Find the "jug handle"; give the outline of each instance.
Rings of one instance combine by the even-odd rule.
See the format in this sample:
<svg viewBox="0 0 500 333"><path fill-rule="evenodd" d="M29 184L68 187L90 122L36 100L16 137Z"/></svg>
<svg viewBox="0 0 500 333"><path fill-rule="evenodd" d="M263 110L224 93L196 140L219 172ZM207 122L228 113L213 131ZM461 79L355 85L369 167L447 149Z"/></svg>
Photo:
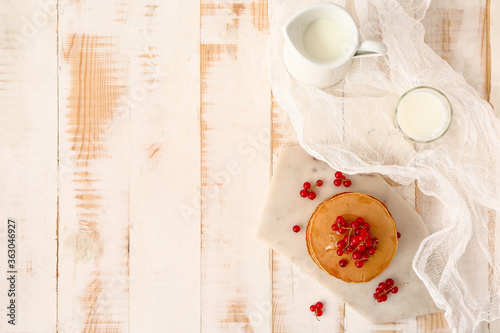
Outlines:
<svg viewBox="0 0 500 333"><path fill-rule="evenodd" d="M368 40L365 41L361 41L357 50L353 57L354 58L368 57L379 56L385 55L387 52L387 47L385 43Z"/></svg>

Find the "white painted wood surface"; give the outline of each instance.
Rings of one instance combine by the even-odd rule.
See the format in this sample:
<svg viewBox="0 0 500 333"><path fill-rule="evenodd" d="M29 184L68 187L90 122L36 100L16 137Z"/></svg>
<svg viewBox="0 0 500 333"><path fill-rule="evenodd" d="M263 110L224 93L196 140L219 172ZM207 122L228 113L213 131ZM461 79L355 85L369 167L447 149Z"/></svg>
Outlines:
<svg viewBox="0 0 500 333"><path fill-rule="evenodd" d="M57 189L58 183L57 127L57 21L54 1L45 1L43 6L36 0L17 1L0 1L0 153L2 157L0 164L0 246L1 259L0 298L1 309L0 332L52 332L56 330L57 308L57 244L56 240L58 219ZM7 226L9 217L16 221L15 258L14 268L7 266L8 235ZM7 323L10 300L15 300L15 326ZM16 270L14 288L7 279L11 270Z"/></svg>
<svg viewBox="0 0 500 333"><path fill-rule="evenodd" d="M155 1L132 3L130 21L130 42L131 54L129 90L130 120L130 291L130 332L164 332L173 327L180 332L196 332L200 330L200 193L200 133L199 110L200 101L199 18L199 5L196 1L170 2L166 5L160 5ZM177 29L183 25L187 29Z"/></svg>
<svg viewBox="0 0 500 333"><path fill-rule="evenodd" d="M5 314L0 321L0 332L376 332L450 332L443 315L436 314L384 325L371 325L284 259L256 239L255 231L279 147L298 144L285 112L271 99L264 55L268 34L267 4L265 0L192 1L80 0L1 0L0 9L0 151L4 157L0 163L0 248L2 269L7 272L7 217L15 218L19 226L17 237L17 326L8 325ZM425 19L427 42L495 106L500 102L500 74L498 20L500 13L497 2L485 0L471 12L463 11L465 1L433 1ZM440 210L434 201L410 188L392 184L424 216ZM305 306L324 297L329 300L321 328ZM8 301L6 279L0 279L0 305L4 310ZM498 332L498 323L483 326L484 331Z"/></svg>

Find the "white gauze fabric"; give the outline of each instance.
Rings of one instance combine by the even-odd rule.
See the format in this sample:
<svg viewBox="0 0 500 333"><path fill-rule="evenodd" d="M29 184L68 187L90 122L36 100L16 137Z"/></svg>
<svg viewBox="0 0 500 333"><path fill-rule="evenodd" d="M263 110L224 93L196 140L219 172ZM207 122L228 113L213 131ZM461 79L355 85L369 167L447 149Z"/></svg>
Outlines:
<svg viewBox="0 0 500 333"><path fill-rule="evenodd" d="M413 262L413 268L426 285L437 306L443 309L449 325L457 332L477 332L480 321L491 321L499 317L499 278L492 251L494 243L494 221L500 211L498 170L500 162L500 122L487 102L481 99L473 88L424 42L425 31L420 21L424 16L430 1L360 0L348 1L346 9L353 15L360 29L360 38L383 41L388 47L388 54L383 57L357 59L343 82L324 90L300 84L288 75L282 60L283 39L281 28L287 18L313 1L269 0L269 10L271 35L267 55L272 90L279 105L288 113L301 145L312 155L328 163L332 168L349 174L364 173L379 173L407 186L416 180L421 191L426 195L435 197L443 206L444 215L434 216L424 221L433 234L423 241ZM405 138L394 126L394 110L399 97L408 89L422 85L431 86L443 91L453 106L453 119L449 131L440 139L430 144L413 144ZM345 7L345 1L331 1Z"/></svg>

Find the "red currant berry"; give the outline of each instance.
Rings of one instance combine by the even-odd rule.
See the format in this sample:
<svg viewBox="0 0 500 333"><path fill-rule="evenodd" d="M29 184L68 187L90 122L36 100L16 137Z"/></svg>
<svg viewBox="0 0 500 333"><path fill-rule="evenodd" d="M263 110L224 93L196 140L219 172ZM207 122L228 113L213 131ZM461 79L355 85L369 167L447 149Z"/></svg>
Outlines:
<svg viewBox="0 0 500 333"><path fill-rule="evenodd" d="M349 241L349 237L350 236L346 235L343 237L343 241L347 244Z"/></svg>
<svg viewBox="0 0 500 333"><path fill-rule="evenodd" d="M308 192L305 190L301 190L300 192L300 196L304 198L308 196Z"/></svg>
<svg viewBox="0 0 500 333"><path fill-rule="evenodd" d="M316 197L316 196L315 192L309 192L308 194L308 198L311 200L315 199Z"/></svg>
<svg viewBox="0 0 500 333"><path fill-rule="evenodd" d="M391 293L396 294L398 292L398 288L399 287L395 286L390 290Z"/></svg>
<svg viewBox="0 0 500 333"><path fill-rule="evenodd" d="M345 249L345 251L349 253L350 252L354 251L354 248L350 246L347 246Z"/></svg>
<svg viewBox="0 0 500 333"><path fill-rule="evenodd" d="M305 182L303 185L303 187L306 191L307 190L311 188L311 184L309 182Z"/></svg>
<svg viewBox="0 0 500 333"><path fill-rule="evenodd" d="M346 187L350 187L352 183L350 183L352 182L348 179L344 181L344 186Z"/></svg>
<svg viewBox="0 0 500 333"><path fill-rule="evenodd" d="M379 288L376 289L376 293L381 293L385 291L384 289L379 287Z"/></svg>
<svg viewBox="0 0 500 333"><path fill-rule="evenodd" d="M323 181L321 180L317 180L316 183L317 186L320 187L323 185Z"/></svg>
<svg viewBox="0 0 500 333"><path fill-rule="evenodd" d="M363 258L365 259L369 259L369 254L367 253L363 253Z"/></svg>
<svg viewBox="0 0 500 333"><path fill-rule="evenodd" d="M368 250L368 254L370 255L374 255L376 251L374 250L376 249L371 248L369 249Z"/></svg>
<svg viewBox="0 0 500 333"><path fill-rule="evenodd" d="M356 252L353 253L352 256L353 259L357 260L362 258L362 254L361 253L356 251Z"/></svg>
<svg viewBox="0 0 500 333"><path fill-rule="evenodd" d="M312 312L316 312L316 306L315 305L311 305L310 307L310 311Z"/></svg>
<svg viewBox="0 0 500 333"><path fill-rule="evenodd" d="M332 226L332 230L334 231L338 231L339 228L337 224L333 224Z"/></svg>
<svg viewBox="0 0 500 333"><path fill-rule="evenodd" d="M399 239L401 236L400 232L397 232L397 238Z"/></svg>
<svg viewBox="0 0 500 333"><path fill-rule="evenodd" d="M296 225L294 226L293 227L293 231L296 233L300 231L300 226Z"/></svg>
<svg viewBox="0 0 500 333"><path fill-rule="evenodd" d="M323 303L321 302L317 302L316 305L315 305L317 309L322 309L323 307Z"/></svg>
<svg viewBox="0 0 500 333"><path fill-rule="evenodd" d="M345 267L347 265L347 261L345 260L340 260L339 263L340 268L341 267Z"/></svg>
<svg viewBox="0 0 500 333"><path fill-rule="evenodd" d="M393 286L394 284L394 280L389 278L390 279L388 279L384 282L388 285L386 286Z"/></svg>
<svg viewBox="0 0 500 333"><path fill-rule="evenodd" d="M378 293L374 293L373 295L374 299L376 299L380 296L379 295Z"/></svg>
<svg viewBox="0 0 500 333"><path fill-rule="evenodd" d="M335 173L335 178L339 178L338 179L342 178L343 175L342 172L338 171L336 172Z"/></svg>
<svg viewBox="0 0 500 333"><path fill-rule="evenodd" d="M343 240L339 240L336 244L337 248L342 249L346 247L346 243Z"/></svg>
<svg viewBox="0 0 500 333"><path fill-rule="evenodd" d="M336 221L338 223L340 223L345 222L345 218L344 220L343 216L337 216Z"/></svg>
<svg viewBox="0 0 500 333"><path fill-rule="evenodd" d="M364 223L364 219L361 217L359 217L355 220L359 223Z"/></svg>
<svg viewBox="0 0 500 333"><path fill-rule="evenodd" d="M387 284L385 282L381 282L380 284L379 282L378 288L381 288L385 290L387 288Z"/></svg>
<svg viewBox="0 0 500 333"><path fill-rule="evenodd" d="M337 253L338 256L342 256L344 254L343 250L339 249L338 249L336 253Z"/></svg>
<svg viewBox="0 0 500 333"><path fill-rule="evenodd" d="M359 245L357 249L359 250L357 251L364 252L366 249L364 245Z"/></svg>
<svg viewBox="0 0 500 333"><path fill-rule="evenodd" d="M363 225L365 229L370 229L371 225L370 227L370 224L365 222Z"/></svg>
<svg viewBox="0 0 500 333"><path fill-rule="evenodd" d="M358 236L357 236L360 241L360 242L364 242L367 238L367 235L360 235Z"/></svg>
<svg viewBox="0 0 500 333"><path fill-rule="evenodd" d="M362 229L359 231L359 235L363 235L367 236L369 235L369 231L368 233L367 229Z"/></svg>
<svg viewBox="0 0 500 333"><path fill-rule="evenodd" d="M358 268L362 268L364 263L362 262L364 261L357 261L355 264L356 267Z"/></svg>
<svg viewBox="0 0 500 333"><path fill-rule="evenodd" d="M334 185L338 187L341 185L341 180L339 179L335 179L333 182Z"/></svg>
<svg viewBox="0 0 500 333"><path fill-rule="evenodd" d="M316 312L316 316L318 317L322 316L323 312L321 309L318 309Z"/></svg>
<svg viewBox="0 0 500 333"><path fill-rule="evenodd" d="M365 244L366 247L368 248L372 247L373 244L372 243L371 238L367 238L369 239L366 239Z"/></svg>
<svg viewBox="0 0 500 333"><path fill-rule="evenodd" d="M377 298L377 300L380 304L380 302L385 302L387 299L387 295L385 294L381 295Z"/></svg>
<svg viewBox="0 0 500 333"><path fill-rule="evenodd" d="M355 220L355 221L352 222L351 225L352 228L356 228L359 227L359 222Z"/></svg>
<svg viewBox="0 0 500 333"><path fill-rule="evenodd" d="M342 227L341 228L340 227L338 231L340 234L344 234L346 231L346 229Z"/></svg>

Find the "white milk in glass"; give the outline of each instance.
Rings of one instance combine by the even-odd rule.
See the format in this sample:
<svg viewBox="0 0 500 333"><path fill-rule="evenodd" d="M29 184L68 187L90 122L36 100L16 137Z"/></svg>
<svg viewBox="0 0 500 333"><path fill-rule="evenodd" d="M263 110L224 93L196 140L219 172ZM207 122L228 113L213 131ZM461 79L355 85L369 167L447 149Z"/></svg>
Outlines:
<svg viewBox="0 0 500 333"><path fill-rule="evenodd" d="M343 56L352 46L353 36L343 30L340 24L332 19L325 18L321 18L315 20L306 27L303 37L303 44L306 51L309 55L318 60L325 61L330 61Z"/></svg>
<svg viewBox="0 0 500 333"><path fill-rule="evenodd" d="M401 98L396 113L396 121L400 129L405 135L414 140L424 142L431 141L441 136L447 129L451 120L451 108L447 99L439 92L431 88L422 87L409 92Z"/></svg>

